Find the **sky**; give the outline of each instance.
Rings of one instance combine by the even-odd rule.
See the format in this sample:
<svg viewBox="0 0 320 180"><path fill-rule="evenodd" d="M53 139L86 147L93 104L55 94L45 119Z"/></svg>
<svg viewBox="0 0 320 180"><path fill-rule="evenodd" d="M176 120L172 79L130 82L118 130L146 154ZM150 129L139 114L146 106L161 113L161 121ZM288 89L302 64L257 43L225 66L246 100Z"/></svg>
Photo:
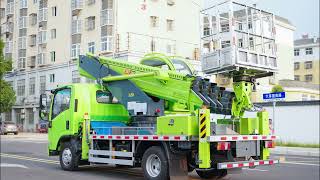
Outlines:
<svg viewBox="0 0 320 180"><path fill-rule="evenodd" d="M296 28L295 34L295 38L300 38L302 34L309 34L309 38L315 36L319 37L319 0L252 0L257 3L257 7L261 8L288 19Z"/></svg>
<svg viewBox="0 0 320 180"><path fill-rule="evenodd" d="M296 28L295 35L294 34L295 39L301 38L302 34L309 34L309 38L315 36L319 37L319 0L235 0L241 3L249 5L256 4L258 8L263 9L270 12L285 18L289 20ZM223 0L204 0L205 6L209 4L214 4Z"/></svg>

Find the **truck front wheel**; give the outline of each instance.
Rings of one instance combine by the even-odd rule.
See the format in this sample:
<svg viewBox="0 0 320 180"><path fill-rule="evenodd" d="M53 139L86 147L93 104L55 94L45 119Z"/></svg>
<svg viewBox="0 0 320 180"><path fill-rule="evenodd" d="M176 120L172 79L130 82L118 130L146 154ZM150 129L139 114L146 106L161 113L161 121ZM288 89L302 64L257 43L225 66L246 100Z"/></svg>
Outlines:
<svg viewBox="0 0 320 180"><path fill-rule="evenodd" d="M144 173L144 177L149 180L165 180L169 179L168 166L168 161L166 156L162 148L157 146L153 146L148 149L147 150L143 155L142 161L142 165Z"/></svg>
<svg viewBox="0 0 320 180"><path fill-rule="evenodd" d="M63 170L72 171L77 170L79 165L80 157L80 153L78 153L74 145L71 144L73 143L67 142L66 142L62 144L62 148L61 149L59 158L61 167Z"/></svg>

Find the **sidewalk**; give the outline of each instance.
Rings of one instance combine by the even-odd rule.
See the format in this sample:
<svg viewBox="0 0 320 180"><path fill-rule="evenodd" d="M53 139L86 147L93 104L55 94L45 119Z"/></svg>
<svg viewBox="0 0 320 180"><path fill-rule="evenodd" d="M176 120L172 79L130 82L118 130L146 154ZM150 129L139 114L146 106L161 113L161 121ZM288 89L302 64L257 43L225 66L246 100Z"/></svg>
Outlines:
<svg viewBox="0 0 320 180"><path fill-rule="evenodd" d="M310 148L292 147L285 147L277 146L276 148L272 149L270 149L271 154L291 155L305 156L309 156L320 157L320 153L319 148Z"/></svg>
<svg viewBox="0 0 320 180"><path fill-rule="evenodd" d="M46 140L48 139L48 135L45 133L33 133L19 132L18 135L9 134L7 135L1 135L0 139L27 139L42 140Z"/></svg>

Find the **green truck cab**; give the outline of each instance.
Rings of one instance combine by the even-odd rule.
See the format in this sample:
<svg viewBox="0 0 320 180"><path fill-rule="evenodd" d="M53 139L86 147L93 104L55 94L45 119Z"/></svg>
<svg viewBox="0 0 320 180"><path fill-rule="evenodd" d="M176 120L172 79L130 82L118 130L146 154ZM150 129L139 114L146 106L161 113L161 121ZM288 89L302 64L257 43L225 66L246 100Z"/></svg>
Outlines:
<svg viewBox="0 0 320 180"><path fill-rule="evenodd" d="M50 106L50 110L48 114L49 127L48 132L49 140L48 149L50 155L57 155L63 143L72 139L81 139L81 133L83 122L83 117L85 113L91 114L92 121L110 121L122 122L126 125L130 119L127 111L122 104L118 103L117 99L111 95L111 93L103 89L102 85L94 84L69 84L71 85L62 86L52 91Z"/></svg>

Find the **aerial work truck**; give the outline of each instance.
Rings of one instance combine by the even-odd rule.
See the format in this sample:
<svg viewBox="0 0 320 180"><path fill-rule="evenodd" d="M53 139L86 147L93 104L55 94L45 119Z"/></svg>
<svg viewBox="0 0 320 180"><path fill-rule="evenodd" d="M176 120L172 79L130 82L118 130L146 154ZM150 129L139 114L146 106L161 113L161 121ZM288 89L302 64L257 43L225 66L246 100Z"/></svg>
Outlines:
<svg viewBox="0 0 320 180"><path fill-rule="evenodd" d="M253 86L254 77L247 75L234 76L234 91L228 91L207 79L195 76L192 67L182 59L154 53L145 56L139 64L102 57L98 57L88 54L79 56L79 70L81 75L96 80L97 84L73 84L61 86L52 91L51 102L47 106L47 96L43 94L40 99L41 107L40 117L44 118L48 114L49 132L49 142L48 147L49 155L59 155L61 167L65 170L75 170L83 163L124 165L135 167L142 167L146 179L165 179L177 177L186 177L188 172L195 170L201 178L220 178L226 176L229 170L236 168L253 167L278 163L278 161L269 159L269 148L274 147L275 136L270 135L268 113L263 110L258 111L256 118L243 118L244 111L251 108L250 93ZM230 118L210 120L210 116L216 114L226 115Z"/></svg>
<svg viewBox="0 0 320 180"><path fill-rule="evenodd" d="M180 57L172 57L157 53L146 54L138 64L122 60L88 54L79 56L78 63L78 70L82 76L95 80L96 83L63 85L51 91L50 96L43 94L40 98L40 117L48 120L48 151L50 156L59 155L61 169L70 171L75 170L82 164L111 164L119 166L142 167L145 179L151 180L182 179L187 178L187 173L194 170L201 178L220 179L235 170L279 163L279 161L270 158L269 148L273 148L277 137L270 133L270 127L268 113L264 109L253 104L250 98L252 92L257 87L256 79L273 75L277 69L277 60L275 54L275 39L274 18L273 14L229 0L202 11L203 22L201 28L204 33L201 37L201 59L202 71L206 76L198 76L195 71L187 61ZM211 76L217 74L232 80L232 88L227 89L219 86ZM254 117L246 117L246 111L256 112Z"/></svg>

